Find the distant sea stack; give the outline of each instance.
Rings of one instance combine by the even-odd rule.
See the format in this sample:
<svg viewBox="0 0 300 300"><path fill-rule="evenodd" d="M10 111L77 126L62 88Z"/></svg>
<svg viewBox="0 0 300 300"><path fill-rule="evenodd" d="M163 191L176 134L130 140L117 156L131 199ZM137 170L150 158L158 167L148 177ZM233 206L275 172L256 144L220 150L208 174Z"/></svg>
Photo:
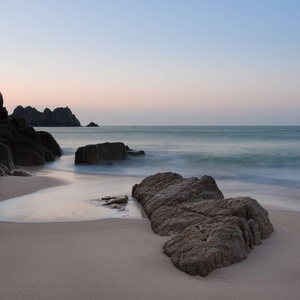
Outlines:
<svg viewBox="0 0 300 300"><path fill-rule="evenodd" d="M93 122L91 122L85 127L99 127L99 125Z"/></svg>
<svg viewBox="0 0 300 300"><path fill-rule="evenodd" d="M68 107L61 107L57 108L52 111L47 107L43 112L40 112L35 108L29 106L25 107L19 106L15 108L13 114L9 116L10 120L15 118L20 119L25 119L28 126L37 127L72 127L81 126L80 122Z"/></svg>

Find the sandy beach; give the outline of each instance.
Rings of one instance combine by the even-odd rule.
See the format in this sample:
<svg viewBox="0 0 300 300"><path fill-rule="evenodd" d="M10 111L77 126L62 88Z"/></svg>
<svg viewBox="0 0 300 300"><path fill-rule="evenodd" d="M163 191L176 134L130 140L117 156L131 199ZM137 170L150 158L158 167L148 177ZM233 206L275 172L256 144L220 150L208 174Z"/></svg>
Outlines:
<svg viewBox="0 0 300 300"><path fill-rule="evenodd" d="M0 244L1 268L0 299L161 299L298 299L300 291L300 260L299 256L300 240L300 220L298 212L274 210L267 206L275 231L269 239L263 241L262 245L254 248L247 259L241 263L214 271L206 277L192 277L176 269L162 251L162 245L168 238L155 235L151 230L149 220L112 219L80 222L24 223L0 222ZM43 176L28 177L0 177L0 201L29 193L48 187L66 184L69 181Z"/></svg>

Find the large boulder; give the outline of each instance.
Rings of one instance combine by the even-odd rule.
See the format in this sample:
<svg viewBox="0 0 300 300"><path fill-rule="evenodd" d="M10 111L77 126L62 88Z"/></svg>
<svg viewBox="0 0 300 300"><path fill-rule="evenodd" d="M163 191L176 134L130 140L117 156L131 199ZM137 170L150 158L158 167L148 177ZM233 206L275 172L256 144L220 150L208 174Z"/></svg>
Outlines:
<svg viewBox="0 0 300 300"><path fill-rule="evenodd" d="M94 144L83 146L78 148L75 154L75 164L99 164L103 162L119 160L124 160L127 156L127 146L123 143L119 142L115 142L111 143L108 142L104 143Z"/></svg>
<svg viewBox="0 0 300 300"><path fill-rule="evenodd" d="M139 184L134 185L132 189L132 195L137 201L141 203L145 213L149 219L151 218L151 214L157 209L162 206L174 206L187 201L191 202L209 199L223 199L224 197L222 193L219 189L214 179L210 176L204 176L200 179L195 177L187 179L176 173L169 172L165 173L160 173L147 177Z"/></svg>
<svg viewBox="0 0 300 300"><path fill-rule="evenodd" d="M42 144L45 148L49 150L56 156L60 156L62 155L62 151L59 145L52 135L50 133L43 131L37 131L36 133Z"/></svg>
<svg viewBox="0 0 300 300"><path fill-rule="evenodd" d="M164 253L171 258L172 263L180 270L191 275L195 275L206 276L215 269L228 266L242 261L247 258L250 248L248 240L250 232L246 222L244 219L232 216L207 218L186 228L164 244Z"/></svg>
<svg viewBox="0 0 300 300"><path fill-rule="evenodd" d="M13 159L16 165L25 166L30 166L41 165L45 164L46 160L45 153L43 146L34 129L29 127L30 128L24 128L15 130L14 137L12 141L11 150Z"/></svg>
<svg viewBox="0 0 300 300"><path fill-rule="evenodd" d="M42 165L46 162L55 160L55 156L61 156L61 151L59 146L53 137L49 133L43 132L39 134L35 131L33 127L27 126L26 120L23 118L13 118L10 120L5 112L7 110L3 107L3 99L1 94L0 105L0 109L3 113L0 113L0 143L6 145L10 151L13 162L14 165L27 166L38 165ZM3 158L1 162L10 169L11 161ZM6 148L2 146L1 157L7 156ZM22 111L22 108L18 109Z"/></svg>
<svg viewBox="0 0 300 300"><path fill-rule="evenodd" d="M209 176L204 176L200 179L196 178L184 178L178 174L169 172L161 173L147 177L139 184L133 185L132 195L140 202L145 213L150 220L153 231L160 235L171 236L170 240L163 246L165 255L170 256L172 263L179 269L191 275L207 276L213 269L224 267L241 261L247 258L249 250L255 246L261 244L261 240L269 237L274 229L268 217L268 212L255 200L249 197L225 198L213 178Z"/></svg>
<svg viewBox="0 0 300 300"><path fill-rule="evenodd" d="M205 200L194 202L187 201L175 206L162 206L153 212L151 219L152 230L156 233L162 235L169 235L180 232L186 228L208 218L212 218L218 216L234 216L244 219L248 224L251 235L251 244L256 245L261 244L261 239L265 239L269 237L273 231L273 227L268 217L268 213L256 200L249 197L237 197L218 200Z"/></svg>

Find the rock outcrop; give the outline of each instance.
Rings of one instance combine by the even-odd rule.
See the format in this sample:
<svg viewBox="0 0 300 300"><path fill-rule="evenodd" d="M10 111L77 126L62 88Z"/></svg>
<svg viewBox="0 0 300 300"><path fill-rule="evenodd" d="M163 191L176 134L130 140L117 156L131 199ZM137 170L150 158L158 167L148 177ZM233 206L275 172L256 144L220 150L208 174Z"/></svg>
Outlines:
<svg viewBox="0 0 300 300"><path fill-rule="evenodd" d="M210 199L223 199L224 197L213 178L209 176L204 176L200 179L195 177L187 179L176 173L167 172L169 173L160 173L147 177L139 184L133 185L132 194L137 201L141 203L147 217L150 219L153 212L158 208L162 206L174 206L186 201L194 202L195 201Z"/></svg>
<svg viewBox="0 0 300 300"><path fill-rule="evenodd" d="M151 222L151 226L154 232L160 235L171 236L171 239L163 245L164 253L171 258L172 263L179 269L191 275L205 276L215 269L227 266L241 261L247 258L249 251L255 246L261 244L261 240L269 237L273 231L273 227L268 217L268 212L254 199L247 197L241 197L225 199L213 178L209 176L204 176L200 179L196 178L182 178L180 174L170 173L160 173L146 178L139 184L133 185L132 195L141 205Z"/></svg>
<svg viewBox="0 0 300 300"><path fill-rule="evenodd" d="M99 125L93 122L91 122L85 127L99 127Z"/></svg>
<svg viewBox="0 0 300 300"><path fill-rule="evenodd" d="M59 126L63 127L72 126L81 126L80 122L68 107L61 107L57 108L52 111L47 107L43 112L40 112L35 108L29 106L25 107L19 106L15 108L15 109L12 115L9 116L12 121L14 118L21 119L25 119L28 126L37 127L55 127Z"/></svg>
<svg viewBox="0 0 300 300"><path fill-rule="evenodd" d="M111 143L107 142L108 143L103 143L88 145L80 147L76 150L75 157L75 164L98 164L118 160L124 160L127 156L127 147L124 143L118 142Z"/></svg>
<svg viewBox="0 0 300 300"><path fill-rule="evenodd" d="M61 155L61 150L58 144L50 133L44 132L36 132L33 127L27 126L25 119L14 118L10 120L3 105L3 99L1 94L0 104L3 106L0 109L2 111L0 119L0 155L1 159L0 163L7 167L9 171L13 171L14 165L26 166L42 165L49 161L55 160L55 157Z"/></svg>

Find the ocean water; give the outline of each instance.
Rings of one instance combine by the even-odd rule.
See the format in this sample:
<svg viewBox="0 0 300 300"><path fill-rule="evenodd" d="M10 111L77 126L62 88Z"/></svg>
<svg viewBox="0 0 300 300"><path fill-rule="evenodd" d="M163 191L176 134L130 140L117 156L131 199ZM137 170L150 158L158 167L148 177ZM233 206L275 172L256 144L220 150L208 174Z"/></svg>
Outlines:
<svg viewBox="0 0 300 300"><path fill-rule="evenodd" d="M59 174L72 178L81 178L79 182L63 187L48 189L34 194L5 201L0 204L0 219L16 221L70 221L96 219L106 217L142 217L138 205L130 198L130 208L123 212L113 212L108 208L104 214L102 208L98 210L100 214L88 212L91 207L91 201L98 195L104 196L108 194L130 194L132 185L141 181L144 177L161 172L171 171L176 172L186 177L209 175L215 178L219 187L226 197L241 196L250 196L257 199L260 203L280 209L300 210L300 126L194 126L161 126L105 126L93 128L84 127L78 128L36 128L36 130L45 130L51 133L61 146L64 155L59 159L46 165L43 172ZM111 165L74 165L74 156L76 149L81 146L104 142L122 142L135 150L144 150L147 155L140 157L130 157L125 160L115 162ZM60 207L59 212L50 213L50 208L40 207L37 218L31 210L27 213L19 212L19 217L14 216L21 199L26 208L27 197L32 202L34 197L48 200L36 200L40 203L49 203L55 194L60 195L60 203L66 203L71 207L75 207L79 203L86 203L86 208L76 212ZM5 202L10 207L11 215L7 215L7 208L2 207ZM72 198L77 204L69 205ZM56 202L52 207L58 207Z"/></svg>

